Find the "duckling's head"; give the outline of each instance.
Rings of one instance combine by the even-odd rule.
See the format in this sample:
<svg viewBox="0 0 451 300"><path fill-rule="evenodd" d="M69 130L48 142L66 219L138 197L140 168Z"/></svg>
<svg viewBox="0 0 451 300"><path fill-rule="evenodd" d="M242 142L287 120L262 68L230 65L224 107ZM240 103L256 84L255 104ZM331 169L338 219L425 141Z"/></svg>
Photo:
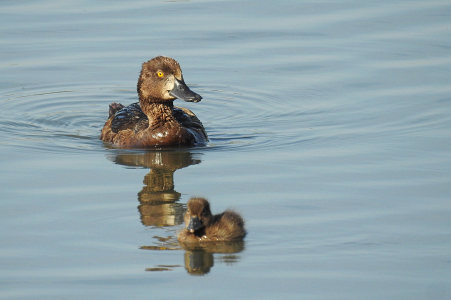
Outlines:
<svg viewBox="0 0 451 300"><path fill-rule="evenodd" d="M187 210L184 217L185 224L187 230L194 234L202 232L205 228L205 227L209 225L212 219L212 215L209 203L206 199L202 198L191 198L187 204Z"/></svg>
<svg viewBox="0 0 451 300"><path fill-rule="evenodd" d="M190 90L188 86L185 84L180 66L178 62L170 57L158 56L142 64L142 68L138 82L137 88L140 101L158 103L172 101L177 98L190 102L199 102L202 98L200 95Z"/></svg>

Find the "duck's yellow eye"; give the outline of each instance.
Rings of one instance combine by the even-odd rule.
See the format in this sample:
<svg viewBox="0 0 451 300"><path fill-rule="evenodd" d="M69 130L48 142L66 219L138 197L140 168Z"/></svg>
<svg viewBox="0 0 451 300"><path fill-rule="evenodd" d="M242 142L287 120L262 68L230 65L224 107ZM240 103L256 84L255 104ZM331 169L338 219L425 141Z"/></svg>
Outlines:
<svg viewBox="0 0 451 300"><path fill-rule="evenodd" d="M164 74L162 71L158 71L157 74L157 76L161 78L162 76L163 78Z"/></svg>

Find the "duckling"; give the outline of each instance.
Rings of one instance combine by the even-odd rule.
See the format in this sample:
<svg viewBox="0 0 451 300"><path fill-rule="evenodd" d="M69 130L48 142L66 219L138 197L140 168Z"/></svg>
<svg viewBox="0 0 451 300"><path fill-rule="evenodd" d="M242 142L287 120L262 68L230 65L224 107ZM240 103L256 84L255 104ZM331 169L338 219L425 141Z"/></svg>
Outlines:
<svg viewBox="0 0 451 300"><path fill-rule="evenodd" d="M214 241L238 241L243 239L246 234L244 227L244 220L239 214L233 211L227 210L224 212L216 215L212 215L209 203L205 198L191 198L187 204L187 210L184 216L184 220L186 228L181 231L178 236L178 240L183 243L203 242Z"/></svg>
<svg viewBox="0 0 451 300"><path fill-rule="evenodd" d="M137 90L139 97L139 103L134 103L126 107L118 103L111 103L109 109L109 117L102 129L100 139L121 148L179 146L186 146L203 145L208 141L208 137L201 122L191 110L174 106L173 101L178 98L188 102L198 102L202 99L200 95L190 90L184 81L179 63L174 59L162 56L158 56L142 64L142 67L137 86Z"/></svg>

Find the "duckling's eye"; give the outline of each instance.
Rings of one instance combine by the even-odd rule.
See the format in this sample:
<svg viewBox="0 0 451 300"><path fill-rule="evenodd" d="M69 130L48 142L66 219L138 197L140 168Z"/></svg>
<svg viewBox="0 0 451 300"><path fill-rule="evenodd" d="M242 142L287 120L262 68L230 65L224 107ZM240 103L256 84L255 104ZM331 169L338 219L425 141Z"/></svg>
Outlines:
<svg viewBox="0 0 451 300"><path fill-rule="evenodd" d="M164 75L165 74L161 71L158 71L157 74L158 77L162 78Z"/></svg>

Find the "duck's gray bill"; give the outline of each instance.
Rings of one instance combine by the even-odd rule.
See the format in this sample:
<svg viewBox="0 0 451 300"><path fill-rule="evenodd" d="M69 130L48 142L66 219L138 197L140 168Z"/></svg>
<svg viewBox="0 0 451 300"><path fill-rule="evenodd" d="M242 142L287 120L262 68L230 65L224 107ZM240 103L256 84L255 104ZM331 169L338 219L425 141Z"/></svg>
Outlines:
<svg viewBox="0 0 451 300"><path fill-rule="evenodd" d="M200 95L190 90L190 88L185 84L183 80L181 80L175 79L175 81L174 88L168 93L172 96L188 102L199 102L202 98Z"/></svg>

